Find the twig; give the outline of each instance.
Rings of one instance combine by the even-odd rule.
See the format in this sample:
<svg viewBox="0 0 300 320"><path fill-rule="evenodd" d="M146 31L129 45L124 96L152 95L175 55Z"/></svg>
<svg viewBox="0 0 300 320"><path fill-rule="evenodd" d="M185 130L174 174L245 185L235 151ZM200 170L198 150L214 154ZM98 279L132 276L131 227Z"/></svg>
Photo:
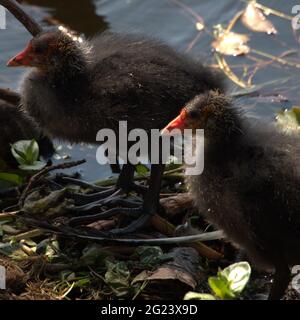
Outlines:
<svg viewBox="0 0 300 320"><path fill-rule="evenodd" d="M30 239L34 238L39 237L45 234L48 231L45 231L41 229L34 229L27 232L11 236L8 237L4 239L4 242L14 241L18 242L22 240Z"/></svg>
<svg viewBox="0 0 300 320"><path fill-rule="evenodd" d="M176 229L174 225L160 216L156 214L152 219L151 222L153 227L157 230L166 235L170 237L174 236L175 231ZM208 258L206 259L216 260L221 258L222 254L207 246L201 242L197 241L192 243L187 242L186 245L188 245L198 251L198 253L202 256Z"/></svg>
<svg viewBox="0 0 300 320"><path fill-rule="evenodd" d="M260 9L263 10L266 15L272 14L281 18L288 20L292 20L293 18L293 17L282 12L271 8L263 5L261 4L256 2L255 6Z"/></svg>
<svg viewBox="0 0 300 320"><path fill-rule="evenodd" d="M22 23L25 28L34 36L35 36L43 31L40 25L28 14L23 10L23 8L14 1L8 0L0 0L0 5L4 6L4 7L12 13L18 21Z"/></svg>
<svg viewBox="0 0 300 320"><path fill-rule="evenodd" d="M223 56L222 56L216 52L215 55L215 57L218 63L221 70L226 74L228 78L236 84L243 88L249 88L249 86L244 82L237 77L230 68Z"/></svg>
<svg viewBox="0 0 300 320"><path fill-rule="evenodd" d="M251 53L252 52L256 54L273 60L281 64L290 66L295 67L300 69L300 63L297 63L289 61L273 55L266 53L265 52L253 49L251 49Z"/></svg>
<svg viewBox="0 0 300 320"><path fill-rule="evenodd" d="M277 60L273 59L269 60L264 60L258 59L254 56L248 55L247 56L248 59L253 60L257 62L253 70L250 74L248 80L248 84L250 84L251 85L253 77L255 76L256 72L267 66L271 65L272 64ZM287 51L282 53L278 58L282 58L281 59L288 55L298 52L294 50L289 50Z"/></svg>
<svg viewBox="0 0 300 320"><path fill-rule="evenodd" d="M22 208L25 199L28 193L34 184L38 182L41 178L49 173L49 172L60 169L68 169L73 167L78 166L86 162L86 160L79 160L81 161L77 161L65 163L60 164L47 167L43 169L39 172L33 176L31 178L27 186L23 192L20 198L19 203L19 207Z"/></svg>
<svg viewBox="0 0 300 320"><path fill-rule="evenodd" d="M265 15L273 14L274 15L287 20L292 20L293 18L293 17L282 12L278 10L274 9L271 8L263 5L255 1L255 6L260 9L264 11ZM249 0L239 0L244 3L249 3Z"/></svg>
<svg viewBox="0 0 300 320"><path fill-rule="evenodd" d="M196 44L202 35L202 31L199 31L192 41L189 43L185 51L185 53L189 53L193 48Z"/></svg>
<svg viewBox="0 0 300 320"><path fill-rule="evenodd" d="M225 31L227 33L229 33L233 28L237 22L241 17L244 13L244 10L240 11L231 19L231 20L228 25Z"/></svg>
<svg viewBox="0 0 300 320"><path fill-rule="evenodd" d="M199 15L191 8L180 1L176 0L168 0L171 2L176 5L180 7L191 16L197 21L195 22L200 22L204 27L204 22L203 18Z"/></svg>
<svg viewBox="0 0 300 320"><path fill-rule="evenodd" d="M21 211L14 211L16 212L1 213L0 214L0 220L4 220L9 218L13 218L17 216L16 215Z"/></svg>

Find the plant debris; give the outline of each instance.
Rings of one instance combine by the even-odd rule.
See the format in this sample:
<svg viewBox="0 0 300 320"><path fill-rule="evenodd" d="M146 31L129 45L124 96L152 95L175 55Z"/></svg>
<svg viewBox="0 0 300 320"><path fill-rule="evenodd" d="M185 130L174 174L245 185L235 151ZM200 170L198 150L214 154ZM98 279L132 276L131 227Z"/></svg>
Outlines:
<svg viewBox="0 0 300 320"><path fill-rule="evenodd" d="M252 31L259 32L263 32L269 34L277 34L277 30L276 29L270 20L268 20L261 9L256 6L256 2L255 1L251 1L247 6L241 19L241 20L246 27Z"/></svg>

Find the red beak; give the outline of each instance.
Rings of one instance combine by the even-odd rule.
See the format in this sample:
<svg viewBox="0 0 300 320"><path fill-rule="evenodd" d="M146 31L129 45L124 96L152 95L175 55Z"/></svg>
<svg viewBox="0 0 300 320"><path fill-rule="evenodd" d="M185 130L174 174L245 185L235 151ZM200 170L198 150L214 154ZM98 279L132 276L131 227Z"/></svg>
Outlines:
<svg viewBox="0 0 300 320"><path fill-rule="evenodd" d="M31 63L33 58L32 51L32 46L30 42L23 52L21 52L13 58L8 61L7 66L10 67L18 67L22 66L26 67L27 66L31 66Z"/></svg>
<svg viewBox="0 0 300 320"><path fill-rule="evenodd" d="M186 119L186 111L187 110L183 109L178 117L177 117L168 124L161 132L162 135L168 135L171 131L175 129L179 129L182 133L186 127L185 121Z"/></svg>

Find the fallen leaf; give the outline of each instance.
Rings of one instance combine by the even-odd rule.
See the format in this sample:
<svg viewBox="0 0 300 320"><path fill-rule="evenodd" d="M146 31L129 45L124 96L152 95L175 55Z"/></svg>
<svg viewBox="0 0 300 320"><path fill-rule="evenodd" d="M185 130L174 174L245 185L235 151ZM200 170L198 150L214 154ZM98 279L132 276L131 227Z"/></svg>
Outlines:
<svg viewBox="0 0 300 320"><path fill-rule="evenodd" d="M246 8L241 20L242 20L243 24L249 29L256 32L264 32L268 34L277 34L277 31L272 22L267 19L262 10L257 7L255 1L251 1Z"/></svg>
<svg viewBox="0 0 300 320"><path fill-rule="evenodd" d="M173 259L163 264L152 271L144 270L133 279L132 284L133 285L137 283L148 281L147 291L159 294L167 291L170 298L183 298L187 290L196 288L202 275L199 271L199 256L196 250L190 248L182 247L173 249L169 254Z"/></svg>
<svg viewBox="0 0 300 320"><path fill-rule="evenodd" d="M122 297L126 296L131 289L129 284L130 272L125 262L121 261L122 262L113 262L108 260L110 259L106 259L105 261L107 269L106 273L105 274L105 281L112 291L117 297Z"/></svg>

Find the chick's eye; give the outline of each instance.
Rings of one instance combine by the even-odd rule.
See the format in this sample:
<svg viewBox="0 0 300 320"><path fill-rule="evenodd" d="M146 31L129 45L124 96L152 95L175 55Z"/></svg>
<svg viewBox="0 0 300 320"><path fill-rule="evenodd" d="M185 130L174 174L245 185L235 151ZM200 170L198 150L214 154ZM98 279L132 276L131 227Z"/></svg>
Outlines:
<svg viewBox="0 0 300 320"><path fill-rule="evenodd" d="M46 52L47 48L44 46L38 45L40 46L36 46L34 49L35 53L38 54L44 54Z"/></svg>
<svg viewBox="0 0 300 320"><path fill-rule="evenodd" d="M198 118L200 114L199 113L199 112L195 110L191 110L189 113L190 118L194 118L192 119Z"/></svg>

